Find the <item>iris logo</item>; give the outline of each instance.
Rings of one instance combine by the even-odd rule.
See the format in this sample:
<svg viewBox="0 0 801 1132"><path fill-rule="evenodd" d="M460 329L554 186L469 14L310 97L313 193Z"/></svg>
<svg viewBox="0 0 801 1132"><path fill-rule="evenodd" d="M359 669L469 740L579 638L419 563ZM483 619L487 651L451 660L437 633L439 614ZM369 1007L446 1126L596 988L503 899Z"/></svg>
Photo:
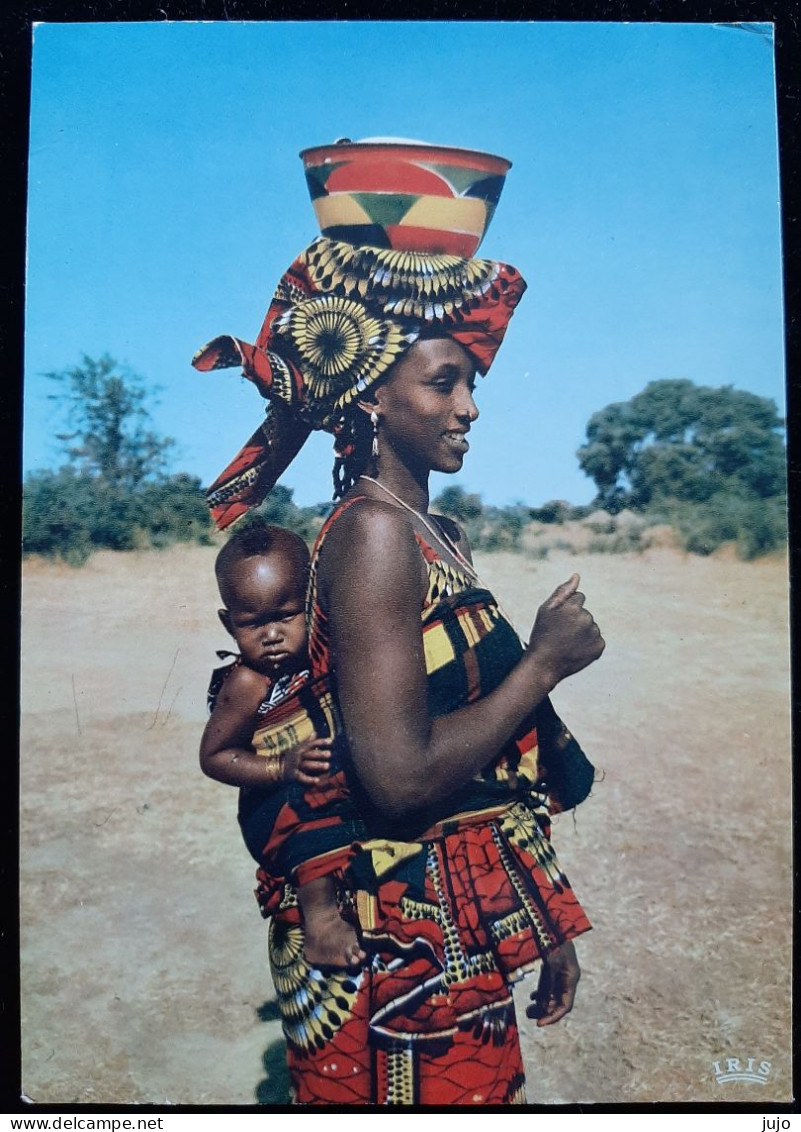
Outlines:
<svg viewBox="0 0 801 1132"><path fill-rule="evenodd" d="M724 1084L736 1081L743 1081L765 1085L771 1072L771 1062L762 1059L758 1064L756 1058L751 1057L747 1059L730 1058L722 1059L713 1062L713 1067L716 1083Z"/></svg>

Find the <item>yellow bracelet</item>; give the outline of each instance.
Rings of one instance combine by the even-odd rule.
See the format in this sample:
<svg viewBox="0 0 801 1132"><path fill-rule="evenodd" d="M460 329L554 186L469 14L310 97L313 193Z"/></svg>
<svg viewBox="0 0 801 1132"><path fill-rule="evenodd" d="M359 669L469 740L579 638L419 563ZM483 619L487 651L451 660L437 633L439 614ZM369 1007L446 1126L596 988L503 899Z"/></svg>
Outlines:
<svg viewBox="0 0 801 1132"><path fill-rule="evenodd" d="M279 754L272 754L263 756L265 764L266 776L271 783L279 783L282 779L282 756Z"/></svg>

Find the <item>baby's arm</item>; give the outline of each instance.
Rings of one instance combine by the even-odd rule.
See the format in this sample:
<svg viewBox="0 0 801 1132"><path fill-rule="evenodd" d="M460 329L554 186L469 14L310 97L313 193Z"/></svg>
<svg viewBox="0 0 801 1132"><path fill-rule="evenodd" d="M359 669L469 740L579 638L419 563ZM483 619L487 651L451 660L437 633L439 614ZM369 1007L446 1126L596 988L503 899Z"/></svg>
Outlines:
<svg viewBox="0 0 801 1132"><path fill-rule="evenodd" d="M205 774L219 781L237 786L268 786L294 779L308 785L328 771L330 739L311 738L277 760L256 754L252 745L252 740L257 710L264 698L265 690L264 678L240 664L225 679L206 727L200 744L200 765Z"/></svg>

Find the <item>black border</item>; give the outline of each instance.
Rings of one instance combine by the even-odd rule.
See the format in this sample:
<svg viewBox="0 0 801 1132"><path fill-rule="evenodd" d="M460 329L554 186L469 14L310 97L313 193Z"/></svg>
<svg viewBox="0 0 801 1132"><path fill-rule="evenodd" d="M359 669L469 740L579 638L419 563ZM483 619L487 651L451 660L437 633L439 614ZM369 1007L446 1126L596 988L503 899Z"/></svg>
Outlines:
<svg viewBox="0 0 801 1132"><path fill-rule="evenodd" d="M11 672L5 678L0 725L8 738L19 734L19 680L14 658L19 656L21 441L28 127L32 32L35 22L266 21L364 20L387 10L372 0L76 0L5 1L0 18L0 193L4 235L0 272L4 374L0 386L0 478L1 592L3 624L11 628L5 654L12 656ZM797 365L801 332L799 258L799 160L801 137L801 0L706 0L662 0L440 0L407 0L402 11L404 20L424 20L704 23L774 23L782 212L784 305L787 376L791 607L793 645L800 615L794 589L801 565L798 535L801 503L801 397ZM303 1112L286 1106L30 1105L21 1100L18 890L18 781L15 743L8 742L0 773L0 1048L0 1112L27 1116L174 1113ZM525 1106L531 1112L636 1113L739 1112L769 1115L799 1112L798 1102L786 1104L706 1103ZM798 928L798 779L794 774L794 906ZM793 1038L799 1036L799 994L794 995ZM799 723L794 680L793 724ZM797 971L798 935L796 931L793 970ZM427 1107L420 1112L465 1110ZM388 1112L368 1106L357 1111ZM353 1111L330 1106L325 1111ZM793 1054L793 1081L798 1081Z"/></svg>

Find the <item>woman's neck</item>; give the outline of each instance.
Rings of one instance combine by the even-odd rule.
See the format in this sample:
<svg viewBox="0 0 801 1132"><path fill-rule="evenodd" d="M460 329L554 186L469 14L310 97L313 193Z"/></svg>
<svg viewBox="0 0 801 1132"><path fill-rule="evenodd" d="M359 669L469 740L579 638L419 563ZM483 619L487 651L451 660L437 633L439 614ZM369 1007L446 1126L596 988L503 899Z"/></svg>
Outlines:
<svg viewBox="0 0 801 1132"><path fill-rule="evenodd" d="M377 462L371 461L365 473L402 500L406 505L423 514L427 513L429 501L429 470L417 472L399 461L382 454Z"/></svg>

